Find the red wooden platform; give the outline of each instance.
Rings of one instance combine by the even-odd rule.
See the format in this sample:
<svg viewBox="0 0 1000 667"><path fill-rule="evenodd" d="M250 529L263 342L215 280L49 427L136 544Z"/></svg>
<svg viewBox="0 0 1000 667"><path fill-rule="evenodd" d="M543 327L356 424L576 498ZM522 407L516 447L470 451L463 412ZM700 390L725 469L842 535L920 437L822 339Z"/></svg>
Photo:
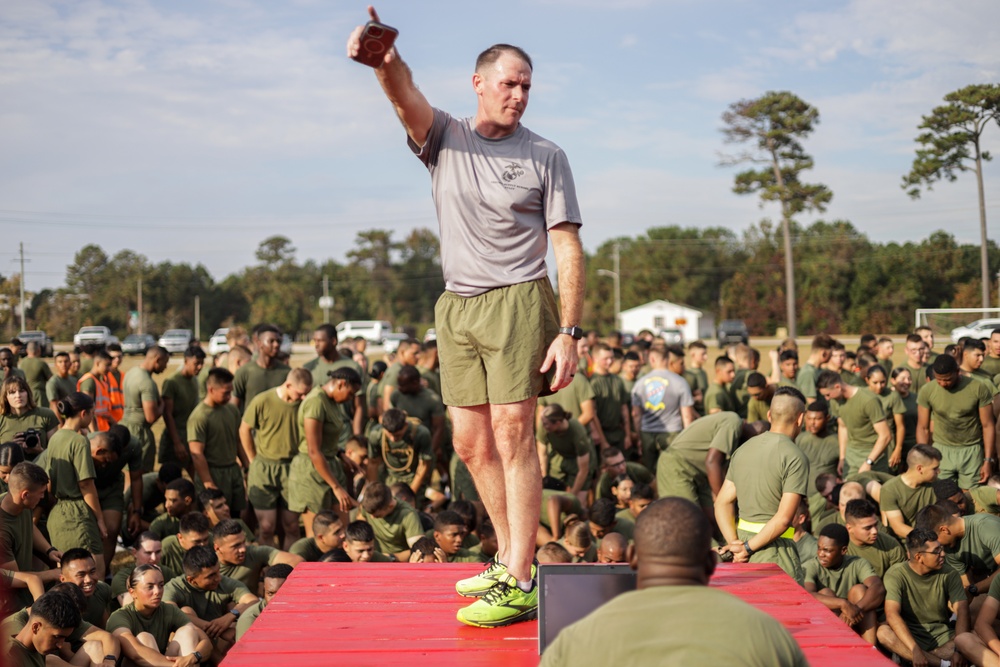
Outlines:
<svg viewBox="0 0 1000 667"><path fill-rule="evenodd" d="M453 582L481 570L477 564L328 564L306 563L299 565L273 601L223 662L224 667L272 667L285 664L301 667L406 665L410 667L524 667L537 665L537 622L526 622L499 629L481 629L464 626L454 618L458 609L469 602L454 593ZM798 642L813 667L849 664L853 667L884 666L891 664L774 565L722 565L710 583L751 603L780 620Z"/></svg>

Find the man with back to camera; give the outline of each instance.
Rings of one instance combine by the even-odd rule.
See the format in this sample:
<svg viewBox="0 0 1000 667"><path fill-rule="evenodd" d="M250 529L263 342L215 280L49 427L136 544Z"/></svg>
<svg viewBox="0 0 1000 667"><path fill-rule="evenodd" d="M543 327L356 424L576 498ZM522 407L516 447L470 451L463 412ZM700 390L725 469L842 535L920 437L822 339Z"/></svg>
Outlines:
<svg viewBox="0 0 1000 667"><path fill-rule="evenodd" d="M528 101L532 70L531 57L517 47L499 43L479 55L471 82L478 99L476 116L460 121L432 107L416 87L410 71L394 47L388 50L376 69L377 78L405 127L411 149L430 171L439 222L446 293L438 300L435 315L444 402L450 406L455 450L467 464L498 534L499 552L481 575L457 583L458 593L481 598L457 614L462 623L491 627L536 617L538 597L532 563L540 499L540 467L533 448L534 432L532 419L538 394L568 386L577 368L576 342L582 335L580 324L584 283L582 250L578 229L582 221L568 162L562 150L519 124ZM549 237L553 244L562 301L560 315L547 275L545 259ZM359 55L364 27L358 26L347 41L347 56ZM370 17L377 22L377 12L369 6Z"/></svg>

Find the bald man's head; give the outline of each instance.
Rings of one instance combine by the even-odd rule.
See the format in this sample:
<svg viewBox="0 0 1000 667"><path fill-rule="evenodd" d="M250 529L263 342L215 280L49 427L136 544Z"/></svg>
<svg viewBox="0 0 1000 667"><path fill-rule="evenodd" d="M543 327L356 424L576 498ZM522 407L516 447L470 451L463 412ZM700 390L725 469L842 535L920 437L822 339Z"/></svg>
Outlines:
<svg viewBox="0 0 1000 667"><path fill-rule="evenodd" d="M689 500L676 497L666 497L652 503L637 517L634 534L636 557L641 566L644 559L670 560L679 565L699 565L704 563L711 546L711 529L703 510Z"/></svg>
<svg viewBox="0 0 1000 667"><path fill-rule="evenodd" d="M623 563L627 562L627 557L628 543L626 538L619 533L612 532L605 535L601 540L597 555L599 563Z"/></svg>
<svg viewBox="0 0 1000 667"><path fill-rule="evenodd" d="M838 504L840 512L843 513L847 503L853 500L864 500L867 496L864 488L859 482L845 482L840 489Z"/></svg>
<svg viewBox="0 0 1000 667"><path fill-rule="evenodd" d="M770 410L770 415L772 426L789 426L797 423L799 419L805 412L805 405L803 400L798 396L791 393L783 393L779 390L772 399Z"/></svg>

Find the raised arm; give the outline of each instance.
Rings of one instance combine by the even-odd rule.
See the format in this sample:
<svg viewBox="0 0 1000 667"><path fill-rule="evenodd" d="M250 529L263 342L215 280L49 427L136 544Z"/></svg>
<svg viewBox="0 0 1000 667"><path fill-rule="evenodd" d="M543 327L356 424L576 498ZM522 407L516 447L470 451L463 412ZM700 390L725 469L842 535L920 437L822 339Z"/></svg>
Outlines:
<svg viewBox="0 0 1000 667"><path fill-rule="evenodd" d="M433 109L414 83L411 70L402 59L394 45L386 54L380 67L375 69L376 76L387 98L391 102L407 133L414 143L422 147L425 142L433 121ZM360 39L365 26L357 26L347 41L347 56L353 58L361 51ZM373 7L369 5L368 10L371 20L380 21L378 14Z"/></svg>

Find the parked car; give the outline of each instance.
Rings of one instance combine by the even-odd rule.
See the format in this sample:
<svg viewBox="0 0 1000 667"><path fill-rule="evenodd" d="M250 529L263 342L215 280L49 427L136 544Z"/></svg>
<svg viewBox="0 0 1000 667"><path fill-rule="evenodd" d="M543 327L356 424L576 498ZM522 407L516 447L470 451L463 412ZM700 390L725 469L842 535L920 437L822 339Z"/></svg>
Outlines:
<svg viewBox="0 0 1000 667"><path fill-rule="evenodd" d="M127 355L144 355L149 349L157 344L156 338L150 334L130 334L122 341L121 345L123 353Z"/></svg>
<svg viewBox="0 0 1000 667"><path fill-rule="evenodd" d="M388 333L384 335L383 344L383 351L388 354L396 352L401 342L409 338L408 334L402 333Z"/></svg>
<svg viewBox="0 0 1000 667"><path fill-rule="evenodd" d="M193 334L191 330L187 329L172 329L166 331L156 343L164 348L171 354L182 353L188 348L193 338Z"/></svg>
<svg viewBox="0 0 1000 667"><path fill-rule="evenodd" d="M16 336L26 345L30 342L37 342L41 348L41 353L43 357L49 357L53 356L53 342L44 331L36 330L31 331L22 331Z"/></svg>
<svg viewBox="0 0 1000 667"><path fill-rule="evenodd" d="M958 327L952 330L950 336L953 343L958 343L961 338L966 337L983 340L990 338L993 330L1000 328L1000 319L996 318L979 319L965 326Z"/></svg>
<svg viewBox="0 0 1000 667"><path fill-rule="evenodd" d="M112 334L109 328L105 326L84 326L74 336L73 340L74 346L80 346L90 344L102 347L119 342L118 338Z"/></svg>
<svg viewBox="0 0 1000 667"><path fill-rule="evenodd" d="M213 356L224 353L229 351L230 348L226 336L229 330L228 328L218 328L210 338L208 346L208 354Z"/></svg>
<svg viewBox="0 0 1000 667"><path fill-rule="evenodd" d="M279 348L282 353L286 354L291 355L293 351L293 340L289 334L282 334L282 341Z"/></svg>
<svg viewBox="0 0 1000 667"><path fill-rule="evenodd" d="M381 344L386 334L393 332L391 322L385 321L345 321L338 324L336 328L339 340L361 336L373 344Z"/></svg>
<svg viewBox="0 0 1000 667"><path fill-rule="evenodd" d="M749 330L743 320L723 320L717 328L718 342L720 348L735 343L748 343L749 339Z"/></svg>
<svg viewBox="0 0 1000 667"><path fill-rule="evenodd" d="M659 337L663 338L667 345L677 345L684 346L684 338L682 330L678 328L666 328L659 331Z"/></svg>

